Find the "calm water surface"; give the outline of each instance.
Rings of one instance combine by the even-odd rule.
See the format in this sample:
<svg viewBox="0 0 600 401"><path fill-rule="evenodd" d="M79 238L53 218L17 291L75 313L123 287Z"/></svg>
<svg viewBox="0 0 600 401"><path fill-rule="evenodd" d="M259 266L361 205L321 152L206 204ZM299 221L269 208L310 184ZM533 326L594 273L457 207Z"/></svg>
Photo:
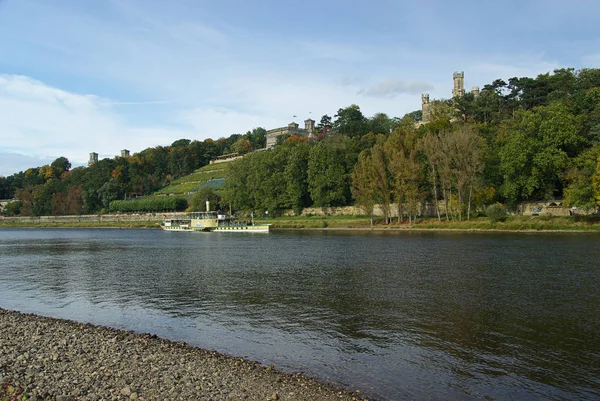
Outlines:
<svg viewBox="0 0 600 401"><path fill-rule="evenodd" d="M600 399L600 235L531 234L369 233L274 232L269 235L229 233L183 233L148 230L7 230L0 230L0 307L156 334L237 356L242 356L292 372L301 372L379 399L566 399Z"/></svg>

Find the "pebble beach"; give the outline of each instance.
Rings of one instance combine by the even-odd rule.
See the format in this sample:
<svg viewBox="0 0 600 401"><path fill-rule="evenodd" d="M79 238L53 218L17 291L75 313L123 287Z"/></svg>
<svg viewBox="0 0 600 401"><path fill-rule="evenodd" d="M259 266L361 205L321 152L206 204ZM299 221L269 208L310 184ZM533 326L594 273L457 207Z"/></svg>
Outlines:
<svg viewBox="0 0 600 401"><path fill-rule="evenodd" d="M162 339L150 334L143 334L0 309L0 400L45 400L68 401L101 400L305 400L365 400L358 392L349 392L298 374L281 373L271 366L262 366L257 363L180 343Z"/></svg>

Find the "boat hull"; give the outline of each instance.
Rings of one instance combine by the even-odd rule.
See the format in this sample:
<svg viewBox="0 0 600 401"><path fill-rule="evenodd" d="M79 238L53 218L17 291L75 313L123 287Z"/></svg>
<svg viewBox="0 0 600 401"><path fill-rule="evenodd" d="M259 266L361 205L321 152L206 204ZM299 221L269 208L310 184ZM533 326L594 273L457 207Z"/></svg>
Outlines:
<svg viewBox="0 0 600 401"><path fill-rule="evenodd" d="M235 232L268 233L270 229L270 225L262 225L253 225L231 226L218 226L211 231L215 232Z"/></svg>

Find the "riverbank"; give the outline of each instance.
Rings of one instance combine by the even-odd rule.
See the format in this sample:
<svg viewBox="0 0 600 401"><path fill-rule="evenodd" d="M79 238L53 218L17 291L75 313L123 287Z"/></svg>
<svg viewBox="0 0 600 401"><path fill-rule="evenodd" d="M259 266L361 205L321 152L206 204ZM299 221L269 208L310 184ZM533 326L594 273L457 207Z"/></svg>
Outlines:
<svg viewBox="0 0 600 401"><path fill-rule="evenodd" d="M547 216L510 216L506 221L493 223L487 218L481 217L463 221L451 221L432 219L418 219L416 224L409 224L405 222L398 224L396 219L390 224L385 224L380 220L376 220L372 226L367 217L345 216L331 216L325 217L307 216L305 217L284 217L256 220L257 223L270 223L272 229L347 230L408 231L491 231L526 232L600 232L600 218L596 216L581 216L569 217ZM162 219L149 220L129 219L120 216L119 219L85 220L68 219L64 220L36 219L27 218L19 219L0 219L0 228L115 228L130 229L134 228L159 229Z"/></svg>
<svg viewBox="0 0 600 401"><path fill-rule="evenodd" d="M297 374L287 374L240 358L236 358L184 344L161 339L153 335L136 333L0 309L0 399L14 399L70 401L99 400L268 400L364 400L356 393L351 393Z"/></svg>
<svg viewBox="0 0 600 401"><path fill-rule="evenodd" d="M391 224L386 224L381 220L375 220L373 226L367 217L355 216L318 216L284 217L265 219L257 219L256 223L270 223L272 229L286 229L371 230L386 231L409 230L415 231L428 230L469 231L512 231L519 232L538 231L561 232L600 232L600 216L575 216L571 217L551 216L517 216L508 216L505 222L491 222L487 217L480 217L462 221L454 220L446 221L433 218L418 219L416 224L410 224L406 221L399 224L396 219ZM0 218L0 228L118 228L129 229L134 228L159 229L162 217L150 215L121 215L117 216L107 215L102 217L86 218L60 218L62 216L41 218Z"/></svg>

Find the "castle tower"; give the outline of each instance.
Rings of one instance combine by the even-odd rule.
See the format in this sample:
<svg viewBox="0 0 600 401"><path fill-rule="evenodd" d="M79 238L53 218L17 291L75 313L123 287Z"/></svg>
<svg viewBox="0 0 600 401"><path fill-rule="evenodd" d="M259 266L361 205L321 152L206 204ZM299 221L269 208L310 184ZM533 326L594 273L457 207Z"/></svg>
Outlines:
<svg viewBox="0 0 600 401"><path fill-rule="evenodd" d="M462 96L465 94L464 85L464 71L460 72L454 72L453 75L454 87L452 92L453 96L454 97L458 96Z"/></svg>
<svg viewBox="0 0 600 401"><path fill-rule="evenodd" d="M478 97L480 93L480 88L478 86L474 86L471 90L471 93L475 96L473 97Z"/></svg>
<svg viewBox="0 0 600 401"><path fill-rule="evenodd" d="M130 156L130 151L126 149L122 149L124 150L121 150L121 157L125 158Z"/></svg>
<svg viewBox="0 0 600 401"><path fill-rule="evenodd" d="M305 125L305 129L308 133L309 138L311 138L314 136L315 130L315 121L309 118L310 119L308 119L304 121Z"/></svg>
<svg viewBox="0 0 600 401"><path fill-rule="evenodd" d="M431 113L429 95L428 93L425 93L421 95L422 99L422 123L428 123L431 117Z"/></svg>
<svg viewBox="0 0 600 401"><path fill-rule="evenodd" d="M91 166L98 162L98 154L94 152L93 152L89 154L89 157L88 166Z"/></svg>

